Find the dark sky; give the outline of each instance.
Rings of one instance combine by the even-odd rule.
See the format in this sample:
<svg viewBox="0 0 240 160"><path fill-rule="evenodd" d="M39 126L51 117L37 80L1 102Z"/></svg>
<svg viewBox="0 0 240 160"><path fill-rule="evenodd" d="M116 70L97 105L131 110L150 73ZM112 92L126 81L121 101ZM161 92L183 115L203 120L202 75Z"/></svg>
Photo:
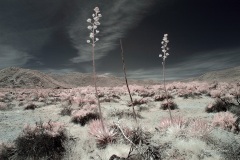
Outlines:
<svg viewBox="0 0 240 160"><path fill-rule="evenodd" d="M79 71L80 72L92 72L91 47L86 41L89 35L88 24L86 20L91 17L94 8L98 6L103 17L100 20L101 25L99 27L100 32L98 36L99 40L96 45L96 56L97 72L100 74L112 74L118 76L123 76L121 60L119 40L122 39L128 76L132 78L145 79L162 79L162 59L158 58L161 51L161 42L164 34L168 33L170 51L169 56L166 60L166 73L167 79L180 79L199 75L209 71L233 67L240 66L240 0L70 0L20 0L0 0L0 68L14 66L38 70L46 72L62 73Z"/></svg>

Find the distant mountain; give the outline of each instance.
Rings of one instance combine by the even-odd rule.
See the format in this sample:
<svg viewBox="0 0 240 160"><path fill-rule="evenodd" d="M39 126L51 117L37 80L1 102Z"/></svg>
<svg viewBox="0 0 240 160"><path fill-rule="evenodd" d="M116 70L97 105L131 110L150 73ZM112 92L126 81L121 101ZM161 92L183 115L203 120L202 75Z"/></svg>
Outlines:
<svg viewBox="0 0 240 160"><path fill-rule="evenodd" d="M198 77L196 77L188 79L188 81L202 81L211 82L215 81L224 82L240 82L240 66L236 67L222 70L208 72Z"/></svg>
<svg viewBox="0 0 240 160"><path fill-rule="evenodd" d="M71 84L75 86L75 87L82 86L91 86L94 84L93 79L93 75L88 73L70 72L72 73L62 74L64 75L56 74L50 74L50 76L62 83ZM122 86L126 84L125 81L125 79L121 77L117 77L110 75L98 75L97 78L97 85L101 87L107 87ZM157 84L158 82L150 80L140 80L128 79L129 84L146 85L153 84Z"/></svg>
<svg viewBox="0 0 240 160"><path fill-rule="evenodd" d="M0 70L0 87L7 88L37 88L35 87L42 88L70 88L71 86L66 84L60 83L62 82L57 81L50 76L41 72L34 70L20 68L14 67L10 67L8 68L7 68Z"/></svg>
<svg viewBox="0 0 240 160"><path fill-rule="evenodd" d="M0 70L0 88L69 88L85 86L93 86L94 82L93 84L92 74L86 73L73 72L64 74L46 74L39 71L33 70L14 67L11 67ZM108 87L121 86L125 85L125 80L124 78L116 77L109 75L98 75L97 78L97 85L103 87ZM131 80L130 78L129 83L130 84L147 85L152 84L156 84L158 83L150 80Z"/></svg>

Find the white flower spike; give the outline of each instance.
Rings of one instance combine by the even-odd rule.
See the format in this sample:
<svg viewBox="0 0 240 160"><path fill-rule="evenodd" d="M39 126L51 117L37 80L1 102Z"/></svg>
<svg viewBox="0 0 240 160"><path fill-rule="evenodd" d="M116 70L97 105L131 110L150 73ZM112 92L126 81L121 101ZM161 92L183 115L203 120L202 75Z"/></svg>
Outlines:
<svg viewBox="0 0 240 160"><path fill-rule="evenodd" d="M89 33L90 40L87 40L87 43L89 43L93 45L93 47L95 46L95 42L99 41L99 38L95 37L97 36L95 35L99 33L99 29L98 31L97 29L100 24L100 22L99 21L102 16L100 13L100 11L98 7L95 7L94 10L95 14L94 12L92 15L93 18L89 18L88 17L87 22L91 24L87 27L90 31L90 35Z"/></svg>

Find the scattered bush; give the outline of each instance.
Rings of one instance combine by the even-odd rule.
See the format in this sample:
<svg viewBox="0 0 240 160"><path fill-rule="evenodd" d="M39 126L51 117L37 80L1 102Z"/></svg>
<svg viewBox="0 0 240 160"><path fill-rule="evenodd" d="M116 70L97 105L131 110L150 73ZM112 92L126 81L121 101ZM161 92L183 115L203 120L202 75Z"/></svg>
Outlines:
<svg viewBox="0 0 240 160"><path fill-rule="evenodd" d="M28 103L24 109L25 110L35 110L36 107L37 109L37 106L35 104L31 103L29 105Z"/></svg>
<svg viewBox="0 0 240 160"><path fill-rule="evenodd" d="M220 98L221 96L221 91L219 90L211 90L210 92L210 96L213 98Z"/></svg>
<svg viewBox="0 0 240 160"><path fill-rule="evenodd" d="M227 111L229 107L228 104L227 104L220 99L216 99L214 103L209 104L205 109L205 110L207 113L214 112L222 112L222 111L226 112Z"/></svg>
<svg viewBox="0 0 240 160"><path fill-rule="evenodd" d="M166 101L168 100L164 100L162 104L161 105L160 109L166 110L166 109L170 108L170 110L178 109L178 107L176 103L171 100Z"/></svg>
<svg viewBox="0 0 240 160"><path fill-rule="evenodd" d="M166 94L161 94L159 95L155 95L154 97L154 101L162 101L166 99L167 99L168 96L168 99L174 98L170 95L166 96Z"/></svg>
<svg viewBox="0 0 240 160"><path fill-rule="evenodd" d="M15 141L16 148L16 152L18 156L27 158L38 159L42 158L47 157L50 159L58 159L62 156L65 151L64 144L67 140L67 136L66 134L64 125L62 123L49 121L50 122L44 122L44 123L40 121L41 122L36 122L36 124L32 126L28 125L25 126L23 130L23 134L18 137Z"/></svg>
<svg viewBox="0 0 240 160"><path fill-rule="evenodd" d="M129 108L130 106L134 106L138 105L145 104L148 102L146 99L142 98L140 99L134 99L132 104L132 102L129 102L128 104Z"/></svg>
<svg viewBox="0 0 240 160"><path fill-rule="evenodd" d="M73 112L71 121L75 123L80 124L82 126L83 126L89 122L90 121L95 119L99 119L100 117L99 113L93 112L94 111L85 110L81 109L83 110L80 110Z"/></svg>
<svg viewBox="0 0 240 160"><path fill-rule="evenodd" d="M0 102L0 110L8 110L9 109L8 104L4 103L5 102Z"/></svg>
<svg viewBox="0 0 240 160"><path fill-rule="evenodd" d="M220 112L216 114L215 114L213 118L212 125L214 126L218 126L226 130L231 131L239 131L239 128L237 122L236 124L237 118L234 114L233 114L229 112Z"/></svg>
<svg viewBox="0 0 240 160"><path fill-rule="evenodd" d="M115 129L110 128L109 126L105 124L105 126L104 124L105 130L103 130L101 123L101 121L99 120L94 120L90 122L89 127L89 134L93 136L96 140L97 147L100 148L104 148L108 145L107 144L116 142L117 136L116 136L117 134L115 130Z"/></svg>
<svg viewBox="0 0 240 160"><path fill-rule="evenodd" d="M10 157L14 155L15 149L14 150L14 145L12 144L1 143L0 146L0 159L2 160L6 160L10 159Z"/></svg>
<svg viewBox="0 0 240 160"><path fill-rule="evenodd" d="M68 115L66 116L70 116L73 110L71 107L72 106L68 106L66 107L65 107L61 110L60 115L64 116Z"/></svg>

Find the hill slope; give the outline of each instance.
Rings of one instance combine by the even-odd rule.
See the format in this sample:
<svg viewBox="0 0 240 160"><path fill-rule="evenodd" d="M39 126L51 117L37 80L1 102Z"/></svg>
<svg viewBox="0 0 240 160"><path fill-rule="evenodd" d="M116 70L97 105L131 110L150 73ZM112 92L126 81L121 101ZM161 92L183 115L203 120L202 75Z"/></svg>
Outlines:
<svg viewBox="0 0 240 160"><path fill-rule="evenodd" d="M25 69L13 67L9 67L11 68L7 68L0 70L0 87L13 88L33 88L37 87L42 88L68 88L72 86L68 85L62 83L55 80L51 77L46 74L43 73L35 70Z"/></svg>
<svg viewBox="0 0 240 160"><path fill-rule="evenodd" d="M222 70L208 72L198 77L192 78L188 79L190 80L199 81L205 81L210 82L214 81L225 82L240 82L240 66L236 67Z"/></svg>

